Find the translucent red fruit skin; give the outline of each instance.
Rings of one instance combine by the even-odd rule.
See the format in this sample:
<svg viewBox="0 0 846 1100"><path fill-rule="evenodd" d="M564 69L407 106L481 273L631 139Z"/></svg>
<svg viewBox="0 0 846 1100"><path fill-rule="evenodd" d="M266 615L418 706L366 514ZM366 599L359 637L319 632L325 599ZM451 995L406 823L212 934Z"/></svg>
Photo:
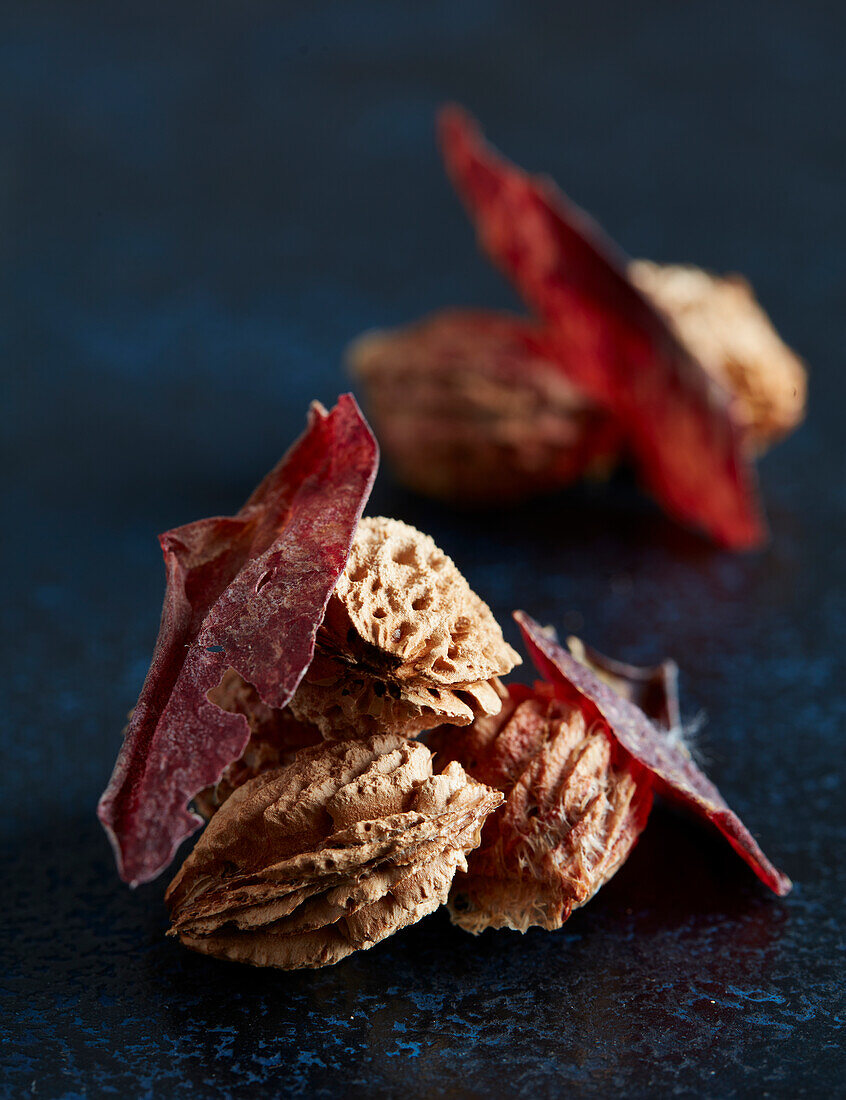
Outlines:
<svg viewBox="0 0 846 1100"><path fill-rule="evenodd" d="M168 865L179 843L203 822L187 805L199 791L217 782L225 768L242 755L250 734L246 717L221 710L206 697L231 667L253 685L267 705L281 708L288 702L310 661L327 601L347 561L350 545L373 482L378 464L378 447L352 395L343 395L330 413L313 405L306 430L235 516L210 518L165 532L160 538L168 578L159 634L149 672L129 722L114 771L97 813L112 843L121 878L133 885L153 879Z"/></svg>
<svg viewBox="0 0 846 1100"><path fill-rule="evenodd" d="M714 784L698 769L680 739L667 736L651 722L638 707L612 690L589 669L563 650L534 620L523 612L517 611L514 616L519 626L529 653L539 673L561 693L561 698L576 703L607 723L616 739L627 752L654 774L658 793L681 804L716 827L738 854L764 883L779 896L785 896L792 888L792 882L769 861L749 831L729 807Z"/></svg>
<svg viewBox="0 0 846 1100"><path fill-rule="evenodd" d="M606 656L574 637L569 637L567 641L571 654L608 683L614 690L639 708L657 727L676 734L681 730L680 705L678 687L678 668L675 662L668 659L655 666L646 667L631 665Z"/></svg>
<svg viewBox="0 0 846 1100"><path fill-rule="evenodd" d="M743 455L740 433L730 414L730 395L718 385L672 331L664 318L628 278L625 258L593 222L546 179L532 177L503 159L486 143L476 122L459 107L447 106L439 115L439 140L447 170L475 225L481 247L512 281L522 296L550 328L549 350L556 350L570 377L593 399L614 414L623 428L644 482L669 514L688 525L701 529L719 544L736 549L751 549L765 542L766 530L758 502L754 469Z"/></svg>

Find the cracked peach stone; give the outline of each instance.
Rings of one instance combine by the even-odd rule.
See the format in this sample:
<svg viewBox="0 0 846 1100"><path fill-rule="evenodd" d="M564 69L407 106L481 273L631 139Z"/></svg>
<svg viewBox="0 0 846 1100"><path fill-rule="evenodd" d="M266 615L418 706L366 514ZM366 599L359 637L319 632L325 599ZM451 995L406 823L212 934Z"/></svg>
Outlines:
<svg viewBox="0 0 846 1100"><path fill-rule="evenodd" d="M478 716L498 713L501 705L498 678L520 663L520 657L503 639L502 632L487 605L473 592L454 564L427 535L398 520L368 517L360 522L346 568L332 595L318 636L315 656L289 707L298 720L316 725L328 740L390 731L410 736L443 723L468 724Z"/></svg>
<svg viewBox="0 0 846 1100"><path fill-rule="evenodd" d="M357 950L366 949L430 913L445 902L455 871L466 867L466 853L478 844L483 819L502 802L502 795L468 777L459 764L453 762L439 775L432 775L432 755L424 745L391 735L359 741L327 743L302 750L290 765L262 774L237 789L218 810L166 893L173 921L169 932L195 951L231 960L290 969L331 965Z"/></svg>

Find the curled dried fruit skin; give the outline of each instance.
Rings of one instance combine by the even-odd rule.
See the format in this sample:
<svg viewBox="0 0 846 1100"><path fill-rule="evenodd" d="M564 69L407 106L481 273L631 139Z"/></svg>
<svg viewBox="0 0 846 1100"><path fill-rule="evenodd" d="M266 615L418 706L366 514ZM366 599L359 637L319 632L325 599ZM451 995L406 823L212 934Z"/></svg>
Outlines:
<svg viewBox="0 0 846 1100"><path fill-rule="evenodd" d="M431 754L424 745L389 735L304 749L289 766L256 777L234 792L213 818L167 892L172 928L186 946L207 954L257 965L290 969L331 965L358 949L366 949L444 904L456 869L466 867L466 853L478 844L483 820L501 801L503 796L468 777L456 762L439 775L433 775Z"/></svg>
<svg viewBox="0 0 846 1100"><path fill-rule="evenodd" d="M785 896L793 888L789 877L772 864L742 821L730 808L716 787L697 766L683 740L672 731L660 728L633 702L629 692L620 694L596 674L596 665L584 664L559 646L554 636L522 611L515 611L514 617L520 627L527 649L536 668L554 690L557 697L577 706L594 720L606 723L618 746L650 772L658 793L683 806L715 827L762 881L779 896Z"/></svg>
<svg viewBox="0 0 846 1100"><path fill-rule="evenodd" d="M313 655L316 633L331 593L344 566L356 526L370 492L378 463L378 446L352 396L347 393L330 412L314 402L305 431L234 516L204 518L159 536L168 576L159 634L148 675L130 718L110 782L99 803L98 816L112 844L121 878L133 885L153 879L168 865L181 841L202 825L202 819L188 810L188 804L243 755L251 733L245 716L217 708L210 698L229 669L234 667L268 705L281 709L288 703Z"/></svg>
<svg viewBox="0 0 846 1100"><path fill-rule="evenodd" d="M555 346L575 381L626 430L626 442L646 485L672 517L702 530L723 546L750 550L765 541L766 531L757 496L755 472L743 447L742 435L732 416L730 396L708 373L654 305L629 279L626 259L589 218L556 189L548 178L531 176L506 161L486 143L476 122L458 107L446 107L439 116L439 136L446 167L475 224L480 243L491 259L507 274L533 311L547 323L550 349Z"/></svg>
<svg viewBox="0 0 846 1100"><path fill-rule="evenodd" d="M674 661L666 659L656 666L634 666L603 655L577 637L571 636L566 639L569 652L580 664L585 666L619 695L635 705L658 727L675 736L680 735L682 728L678 682L678 667ZM558 640L553 628L546 628L551 638Z"/></svg>
<svg viewBox="0 0 846 1100"><path fill-rule="evenodd" d="M615 744L603 722L587 723L581 710L556 699L552 688L540 683L533 689L515 685L500 715L443 738L438 730L429 741L445 759L460 760L469 773L506 793L506 806L486 823L480 847L471 856L467 873L456 876L449 904L453 922L475 934L487 928L509 928L524 933L529 927L560 928L574 909L586 903L625 861L645 825L652 803L652 785L648 772Z"/></svg>
<svg viewBox="0 0 846 1100"><path fill-rule="evenodd" d="M544 352L542 325L509 314L450 308L399 329L363 334L348 348L347 361L352 373L366 388L368 409L383 450L401 481L418 492L441 499L479 504L502 503L561 487L586 474L601 474L611 463L619 445L619 434L612 421L569 380L564 369Z"/></svg>
<svg viewBox="0 0 846 1100"><path fill-rule="evenodd" d="M326 616L318 634L316 655L289 707L297 719L317 725L328 739L391 732L411 736L445 722L464 726L480 715L497 713L501 705L497 679L521 661L505 640L489 608L471 589L454 564L427 535L400 521L378 517L361 519L345 569L329 601Z"/></svg>
<svg viewBox="0 0 846 1100"><path fill-rule="evenodd" d="M661 265L645 260L631 261L628 270L633 283L660 309L683 342L694 351L703 367L735 397L733 412L745 429L746 438L755 451L762 452L795 429L803 419L807 387L806 372L800 359L784 343L756 299L749 282L737 275L719 277L691 265Z"/></svg>

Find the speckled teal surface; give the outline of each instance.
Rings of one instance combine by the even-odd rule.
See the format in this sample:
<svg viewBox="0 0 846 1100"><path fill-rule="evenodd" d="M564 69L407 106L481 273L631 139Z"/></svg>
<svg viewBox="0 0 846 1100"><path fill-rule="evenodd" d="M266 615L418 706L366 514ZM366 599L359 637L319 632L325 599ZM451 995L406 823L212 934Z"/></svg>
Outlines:
<svg viewBox="0 0 846 1100"><path fill-rule="evenodd" d="M15 1097L148 1097L833 1096L844 1090L844 682L844 304L846 296L842 13L825 3L528 5L515 3L66 5L31 0L3 5L0 41L0 335L3 388L2 635L5 681L1 779L0 1094ZM177 523L235 508L299 429L309 398L331 401L341 388L340 349L356 332L449 304L514 305L506 285L476 256L470 230L440 171L431 138L434 106L446 96L466 101L501 148L525 165L549 171L633 253L747 272L785 335L813 365L810 422L761 466L774 539L765 554L733 558L670 526L623 481L501 514L457 515L402 493L383 472L371 507L429 530L504 620L515 605L628 660L678 659L686 715L708 714L698 750L730 801L798 885L785 902L769 897L725 846L666 811L656 815L624 871L559 933L462 935L441 914L331 970L286 976L196 958L164 938L163 883L131 892L119 884L93 810L148 663L164 584L155 533Z"/></svg>

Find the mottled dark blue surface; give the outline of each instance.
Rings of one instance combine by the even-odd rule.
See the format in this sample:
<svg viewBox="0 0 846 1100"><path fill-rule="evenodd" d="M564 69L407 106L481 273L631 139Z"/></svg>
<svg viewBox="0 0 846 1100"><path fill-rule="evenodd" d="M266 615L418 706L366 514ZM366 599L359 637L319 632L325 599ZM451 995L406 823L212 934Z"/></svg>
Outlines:
<svg viewBox="0 0 846 1100"><path fill-rule="evenodd" d="M844 200L844 18L831 3L599 4L425 3L61 5L25 0L3 4L0 44L0 335L3 370L3 658L0 1051L3 1096L214 1096L802 1096L844 1094L844 657L844 348L846 333L846 204ZM708 713L699 748L727 797L798 885L785 902L770 897L723 844L666 812L656 815L629 864L559 933L463 935L442 914L329 971L291 975L253 971L194 956L164 938L163 883L131 892L119 884L93 813L150 656L164 584L155 533L174 524L234 508L299 430L310 398L330 401L344 385L338 361L345 341L369 325L397 323L443 304L514 304L506 285L476 256L470 230L440 171L431 136L434 106L446 96L465 101L513 158L553 174L632 253L746 272L784 333L813 366L809 423L761 465L774 542L764 554L733 558L668 525L624 483L499 515L459 516L404 494L382 473L372 507L430 530L504 620L516 605L627 659L678 658L686 714Z"/></svg>

